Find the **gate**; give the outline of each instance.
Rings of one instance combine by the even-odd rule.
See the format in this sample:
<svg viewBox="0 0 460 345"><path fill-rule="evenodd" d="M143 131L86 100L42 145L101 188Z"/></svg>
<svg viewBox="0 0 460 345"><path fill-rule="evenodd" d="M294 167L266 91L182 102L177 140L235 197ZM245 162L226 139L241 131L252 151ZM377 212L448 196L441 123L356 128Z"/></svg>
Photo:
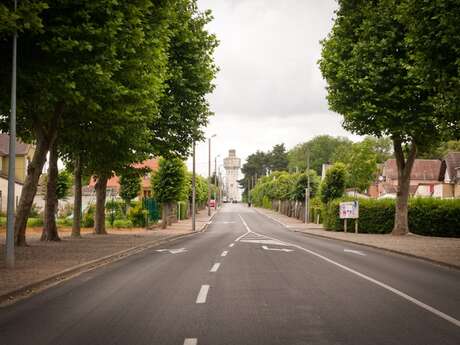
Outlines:
<svg viewBox="0 0 460 345"><path fill-rule="evenodd" d="M146 209L148 213L148 223L155 222L157 222L160 218L160 211L159 206L158 204L154 198L144 198L143 201L143 205L144 209Z"/></svg>

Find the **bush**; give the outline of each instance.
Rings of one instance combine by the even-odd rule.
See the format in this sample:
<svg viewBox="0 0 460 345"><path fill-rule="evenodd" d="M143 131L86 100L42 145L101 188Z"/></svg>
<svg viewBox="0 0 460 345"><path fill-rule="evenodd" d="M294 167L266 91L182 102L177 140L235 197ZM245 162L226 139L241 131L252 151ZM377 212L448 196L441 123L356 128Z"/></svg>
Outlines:
<svg viewBox="0 0 460 345"><path fill-rule="evenodd" d="M186 219L187 213L187 208L188 206L186 202L185 202L182 201L177 203L180 205L180 214L178 214L178 216L179 220L183 220Z"/></svg>
<svg viewBox="0 0 460 345"><path fill-rule="evenodd" d="M410 232L421 235L447 237L460 237L460 200L445 200L429 198L414 198L409 200L409 226ZM359 232L364 233L390 233L394 227L395 204L395 200L389 199L383 199L379 200L371 199L359 199ZM339 219L339 202L352 199L347 199L339 199L331 201L328 205L323 208L323 213L324 227L329 230L338 231L343 231L343 220ZM348 231L354 231L354 220L348 219Z"/></svg>
<svg viewBox="0 0 460 345"><path fill-rule="evenodd" d="M27 222L27 227L39 227L43 226L43 220L40 218L29 218Z"/></svg>
<svg viewBox="0 0 460 345"><path fill-rule="evenodd" d="M73 224L73 220L70 218L59 218L56 223L57 223L58 226L69 227L71 227Z"/></svg>
<svg viewBox="0 0 460 345"><path fill-rule="evenodd" d="M110 226L113 226L114 221L117 219L125 219L124 212L125 214L124 210L126 207L125 203L122 201L110 200L106 202L105 208L107 217L106 217L110 224Z"/></svg>
<svg viewBox="0 0 460 345"><path fill-rule="evenodd" d="M3 216L1 217L0 218L0 226L6 226L7 220L8 219L4 216Z"/></svg>
<svg viewBox="0 0 460 345"><path fill-rule="evenodd" d="M81 222L82 227L89 228L95 227L94 226L94 219L95 209L94 205L90 205L86 211L84 213Z"/></svg>
<svg viewBox="0 0 460 345"><path fill-rule="evenodd" d="M114 221L113 226L115 228L131 228L133 227L133 223L129 220L125 219L118 219Z"/></svg>
<svg viewBox="0 0 460 345"><path fill-rule="evenodd" d="M134 224L135 227L145 227L148 214L148 211L144 209L142 203L140 202L136 202L133 207L130 208L128 212L128 219L131 224L131 228ZM116 227L115 224L114 222L114 226Z"/></svg>

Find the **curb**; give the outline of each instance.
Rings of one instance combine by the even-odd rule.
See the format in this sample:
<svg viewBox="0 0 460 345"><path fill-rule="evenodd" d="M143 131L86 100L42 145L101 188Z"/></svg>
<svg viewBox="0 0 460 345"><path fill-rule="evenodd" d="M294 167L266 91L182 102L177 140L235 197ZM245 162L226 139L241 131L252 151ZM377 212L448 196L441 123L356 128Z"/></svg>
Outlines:
<svg viewBox="0 0 460 345"><path fill-rule="evenodd" d="M103 257L99 258L71 267L47 277L9 292L0 296L0 308L13 304L35 293L58 284L63 281L71 278L79 274L84 273L139 253L145 250L152 248L184 238L193 236L205 232L208 226L217 212L215 212L207 222L198 230L194 232L172 236L168 238L150 242L116 252Z"/></svg>
<svg viewBox="0 0 460 345"><path fill-rule="evenodd" d="M276 222L285 227L288 231L300 233L307 236L312 236L321 238L326 239L351 243L389 252L392 253L402 255L409 257L418 259L429 262L434 264L453 269L460 269L460 265L452 264L421 256L416 255L411 253L402 252L397 250L380 247L375 245L362 243L358 242L348 239L341 239L330 237L326 235L310 233L308 231L297 230L281 222L281 221L263 213L258 210L255 211L260 214Z"/></svg>

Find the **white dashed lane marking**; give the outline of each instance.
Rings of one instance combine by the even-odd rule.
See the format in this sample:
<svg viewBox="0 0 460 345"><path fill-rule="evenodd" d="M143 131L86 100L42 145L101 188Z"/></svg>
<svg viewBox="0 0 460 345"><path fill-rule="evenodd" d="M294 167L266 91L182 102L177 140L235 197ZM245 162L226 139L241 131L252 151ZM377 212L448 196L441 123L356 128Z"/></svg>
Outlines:
<svg viewBox="0 0 460 345"><path fill-rule="evenodd" d="M210 272L215 272L219 269L220 265L220 263L215 263L210 270Z"/></svg>
<svg viewBox="0 0 460 345"><path fill-rule="evenodd" d="M202 285L197 298L196 301L197 304L201 304L206 303L207 295L209 291L210 286L208 285Z"/></svg>

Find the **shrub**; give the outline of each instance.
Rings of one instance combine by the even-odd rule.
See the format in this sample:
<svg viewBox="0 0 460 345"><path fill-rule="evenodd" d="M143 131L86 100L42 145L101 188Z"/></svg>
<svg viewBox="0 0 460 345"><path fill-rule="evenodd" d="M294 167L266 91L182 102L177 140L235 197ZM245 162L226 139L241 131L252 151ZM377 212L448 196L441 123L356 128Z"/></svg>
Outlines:
<svg viewBox="0 0 460 345"><path fill-rule="evenodd" d="M70 218L59 218L56 223L57 223L58 227L59 226L69 227L73 225L73 220Z"/></svg>
<svg viewBox="0 0 460 345"><path fill-rule="evenodd" d="M6 226L7 220L7 218L3 216L1 217L0 218L0 226Z"/></svg>
<svg viewBox="0 0 460 345"><path fill-rule="evenodd" d="M38 218L40 214L40 208L34 203L33 202L29 215L29 217L34 218Z"/></svg>
<svg viewBox="0 0 460 345"><path fill-rule="evenodd" d="M134 224L135 227L145 227L148 214L148 211L144 209L142 203L140 202L136 202L133 207L130 208L128 212L128 219L131 224L131 228ZM116 227L115 224L114 222L114 226Z"/></svg>
<svg viewBox="0 0 460 345"><path fill-rule="evenodd" d="M113 226L115 228L131 228L133 227L133 223L130 220L126 219L118 219L114 221Z"/></svg>
<svg viewBox="0 0 460 345"><path fill-rule="evenodd" d="M188 206L186 202L181 201L181 202L177 203L180 205L180 214L178 214L178 216L179 220L183 220L186 219L187 213L187 208Z"/></svg>
<svg viewBox="0 0 460 345"><path fill-rule="evenodd" d="M90 205L86 211L84 212L81 223L83 227L88 228L94 227L94 219L95 209L94 205Z"/></svg>
<svg viewBox="0 0 460 345"><path fill-rule="evenodd" d="M30 227L39 227L43 226L43 220L40 218L29 218L27 222L27 226Z"/></svg>
<svg viewBox="0 0 460 345"><path fill-rule="evenodd" d="M124 213L124 211L123 211L126 206L124 202L122 201L110 200L106 202L106 207L105 207L107 215L107 219L111 225L109 226L113 226L114 221L117 219L123 219L125 218Z"/></svg>
<svg viewBox="0 0 460 345"><path fill-rule="evenodd" d="M326 204L335 199L342 197L344 193L345 189L347 174L345 165L342 163L335 163L332 167L327 170L326 175L320 186L320 194L322 202Z"/></svg>
<svg viewBox="0 0 460 345"><path fill-rule="evenodd" d="M460 200L445 200L429 198L414 198L409 200L409 227L411 232L417 234L422 235L446 237L460 237ZM390 233L394 227L395 200L389 199L376 200L374 199L359 199L359 232L368 233ZM323 210L324 227L329 230L339 231L343 231L343 220L339 219L339 202L352 199L347 199L338 199L330 202ZM348 225L349 231L354 231L354 220L348 220Z"/></svg>

